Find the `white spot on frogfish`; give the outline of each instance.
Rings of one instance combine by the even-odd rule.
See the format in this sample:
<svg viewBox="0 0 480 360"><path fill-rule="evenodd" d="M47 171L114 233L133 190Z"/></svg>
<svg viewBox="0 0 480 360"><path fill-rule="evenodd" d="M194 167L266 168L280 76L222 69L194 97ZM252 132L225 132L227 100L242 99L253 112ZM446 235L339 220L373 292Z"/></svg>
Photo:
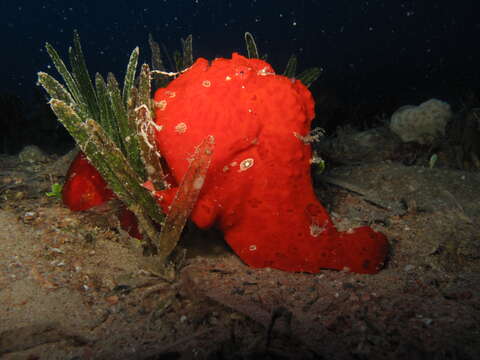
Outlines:
<svg viewBox="0 0 480 360"><path fill-rule="evenodd" d="M325 227L326 223L324 226L320 226L318 223L314 222L310 225L310 232L311 236L316 237L318 237L325 229Z"/></svg>
<svg viewBox="0 0 480 360"><path fill-rule="evenodd" d="M175 131L178 133L182 134L186 132L187 130L187 124L183 122L179 123L175 126Z"/></svg>
<svg viewBox="0 0 480 360"><path fill-rule="evenodd" d="M239 166L239 172L245 171L250 168L254 165L254 159L252 158L248 158L241 161L241 162Z"/></svg>
<svg viewBox="0 0 480 360"><path fill-rule="evenodd" d="M160 111L164 111L165 110L167 105L167 101L165 100L162 100L158 101L154 101L154 107L160 110Z"/></svg>

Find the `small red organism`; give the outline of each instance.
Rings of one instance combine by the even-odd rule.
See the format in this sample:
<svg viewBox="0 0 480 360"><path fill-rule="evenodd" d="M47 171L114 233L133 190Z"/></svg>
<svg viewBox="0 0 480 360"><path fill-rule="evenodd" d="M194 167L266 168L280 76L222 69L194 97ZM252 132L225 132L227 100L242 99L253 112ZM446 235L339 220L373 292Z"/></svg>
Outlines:
<svg viewBox="0 0 480 360"><path fill-rule="evenodd" d="M106 182L95 168L90 163L83 153L79 152L71 164L66 176L67 178L62 190L62 200L72 211L83 211L102 204L114 198L114 194L107 186Z"/></svg>
<svg viewBox="0 0 480 360"><path fill-rule="evenodd" d="M71 164L66 176L67 178L62 190L62 199L65 205L72 211L84 211L103 204L108 201L117 197L107 186L106 182L94 166L88 160L82 152L79 152ZM141 239L142 237L138 229L138 221L134 214L122 204L117 213L122 229L126 231L132 236Z"/></svg>
<svg viewBox="0 0 480 360"><path fill-rule="evenodd" d="M226 241L243 261L254 268L270 267L288 271L317 273L323 268L344 269L359 273L376 273L383 266L389 243L384 235L368 227L362 227L345 232L339 232L314 194L310 173L311 145L301 140L308 135L314 114L314 101L308 89L299 81L276 75L269 64L259 59L249 59L234 53L231 59L215 59L211 64L205 59L199 58L191 68L169 84L155 93L156 123L163 128L157 134L157 144L177 184L180 183L188 168L191 155L204 138L210 135L215 137L215 149L207 175L191 218L201 228L216 226L223 231ZM166 212L177 188L156 192L160 204Z"/></svg>

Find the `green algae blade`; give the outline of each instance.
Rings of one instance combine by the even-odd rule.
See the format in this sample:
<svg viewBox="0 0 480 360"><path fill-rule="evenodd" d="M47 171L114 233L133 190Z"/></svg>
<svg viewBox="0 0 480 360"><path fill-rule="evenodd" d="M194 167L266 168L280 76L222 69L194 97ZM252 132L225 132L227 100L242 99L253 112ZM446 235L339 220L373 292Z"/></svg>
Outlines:
<svg viewBox="0 0 480 360"><path fill-rule="evenodd" d="M183 66L183 57L181 52L177 50L173 52L173 60L175 64L175 69L178 73L179 72L182 70Z"/></svg>
<svg viewBox="0 0 480 360"><path fill-rule="evenodd" d="M109 92L111 105L116 115L114 119L118 127L123 151L129 162L141 179L145 180L145 170L141 158L138 140L138 135L136 131L136 123L131 119L134 113L133 109L137 106L136 101L132 99L132 94L137 91L134 85L138 61L139 51L138 46L132 53L130 57L124 81L123 95L121 92L118 84L114 76L109 74L107 81L107 85ZM150 108L151 102L149 96L142 98L143 104ZM144 78L145 74L140 74L140 84L146 81ZM147 76L148 83L151 79Z"/></svg>
<svg viewBox="0 0 480 360"><path fill-rule="evenodd" d="M287 65L283 74L285 76L289 78L295 78L297 66L297 58L295 55L291 55L291 56L288 61Z"/></svg>
<svg viewBox="0 0 480 360"><path fill-rule="evenodd" d="M260 58L259 54L258 49L253 36L250 32L246 32L244 35L247 51L248 58Z"/></svg>
<svg viewBox="0 0 480 360"><path fill-rule="evenodd" d="M96 119L99 117L99 110L97 98L93 84L87 69L85 58L84 58L80 42L80 38L78 33L75 29L74 34L74 46L69 51L70 62L72 70L72 74L76 81L79 91L82 96L82 101L86 104L88 111L90 117Z"/></svg>
<svg viewBox="0 0 480 360"><path fill-rule="evenodd" d="M136 70L138 62L139 54L139 47L136 47L132 52L130 56L124 80L123 91L122 95L125 106L128 106L130 99L131 92L134 86Z"/></svg>
<svg viewBox="0 0 480 360"><path fill-rule="evenodd" d="M97 73L95 77L95 83L97 95L100 114L99 119L96 119L98 122L104 129L110 138L117 144L121 144L121 139L114 111L112 108L108 90L107 85L104 79L101 75Z"/></svg>
<svg viewBox="0 0 480 360"><path fill-rule="evenodd" d="M183 58L182 62L183 62L181 71L182 70L189 67L193 64L193 48L192 44L193 40L193 36L191 35L192 34L188 35L186 39L181 39L182 46Z"/></svg>
<svg viewBox="0 0 480 360"><path fill-rule="evenodd" d="M46 43L45 47L56 69L63 79L75 102L80 103L83 101L82 95L81 97L80 91L76 82L57 52L49 43Z"/></svg>
<svg viewBox="0 0 480 360"><path fill-rule="evenodd" d="M130 117L136 123L139 145L141 152L141 157L145 167L147 179L152 182L153 185L156 190L161 190L165 188L165 177L163 167L162 169L161 155L157 149L155 143L156 145L155 135L157 130L160 130L153 120L149 109L145 106L139 106L134 109L134 116Z"/></svg>
<svg viewBox="0 0 480 360"><path fill-rule="evenodd" d="M151 55L151 66L152 70L157 70L165 73L166 69L161 56L160 45L156 42L151 34L149 34L148 42L150 47ZM155 89L162 88L168 85L171 80L165 76L160 76L153 72L153 84Z"/></svg>
<svg viewBox="0 0 480 360"><path fill-rule="evenodd" d="M107 86L108 94L113 113L115 114L114 121L118 124L118 128L120 136L120 143L116 145L119 146L123 153L126 154L127 152L127 147L126 142L132 131L133 130L129 128L128 123L126 109L123 102L121 92L119 88L119 85L115 77L112 73L108 73L107 78Z"/></svg>
<svg viewBox="0 0 480 360"><path fill-rule="evenodd" d="M42 72L38 72L38 84L45 88L45 89L52 99L53 98L58 99L69 105L75 103L70 93L66 90L64 86L51 76L49 74Z"/></svg>
<svg viewBox="0 0 480 360"><path fill-rule="evenodd" d="M59 120L64 126L73 138L80 144L84 144L88 143L89 135L85 128L85 124L84 119L82 119L70 104L68 104L61 100L54 98L52 98L49 103L53 111Z"/></svg>
<svg viewBox="0 0 480 360"><path fill-rule="evenodd" d="M298 79L307 87L310 87L312 83L316 81L319 78L323 71L321 68L315 67L314 68L310 68L301 73L297 78Z"/></svg>
<svg viewBox="0 0 480 360"><path fill-rule="evenodd" d="M180 238L183 229L197 201L200 192L203 186L213 153L215 144L214 136L211 135L206 138L203 141L196 149L189 167L181 183L173 201L169 212L166 217L161 229L160 242L161 245L160 252L164 254L170 254L176 246Z"/></svg>
<svg viewBox="0 0 480 360"><path fill-rule="evenodd" d="M132 89L131 99L127 109L129 126L132 131L127 144L128 148L129 158L132 164L145 180L160 177L163 179L163 172L161 168L160 160L161 156L156 149L154 134L151 134L150 128L156 126L152 118L152 112L151 107L152 101L150 96L151 92L151 86L150 69L147 64L143 64L140 70L138 88ZM155 186L161 186L157 180L153 181ZM152 175L153 171L160 171L159 175ZM140 132L141 129L146 130L145 134ZM157 190L163 189L163 184L162 187L158 187ZM141 111L136 110L141 109Z"/></svg>
<svg viewBox="0 0 480 360"><path fill-rule="evenodd" d="M138 87L139 104L143 104L147 105L148 109L152 109L151 102L152 102L151 97L151 88L150 69L148 64L143 64L140 71L140 77Z"/></svg>
<svg viewBox="0 0 480 360"><path fill-rule="evenodd" d="M148 40L150 48L151 54L151 60L152 70L155 70L166 71L165 67L162 60L160 48L159 44L154 39L152 35L153 34L149 34Z"/></svg>

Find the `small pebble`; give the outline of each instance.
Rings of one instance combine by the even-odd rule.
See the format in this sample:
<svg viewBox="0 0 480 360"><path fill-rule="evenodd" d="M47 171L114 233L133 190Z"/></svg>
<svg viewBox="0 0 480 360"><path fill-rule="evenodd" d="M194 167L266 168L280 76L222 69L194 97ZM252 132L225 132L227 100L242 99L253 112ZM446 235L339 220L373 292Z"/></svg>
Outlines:
<svg viewBox="0 0 480 360"><path fill-rule="evenodd" d="M432 324L433 320L434 319L426 318L421 320L426 326L430 326Z"/></svg>
<svg viewBox="0 0 480 360"><path fill-rule="evenodd" d="M19 160L23 162L34 163L40 162L44 162L48 160L48 158L46 155L38 146L34 145L27 145L22 149L18 155Z"/></svg>
<svg viewBox="0 0 480 360"><path fill-rule="evenodd" d="M415 269L415 266L410 264L409 264L404 267L404 271L409 272Z"/></svg>
<svg viewBox="0 0 480 360"><path fill-rule="evenodd" d="M117 304L119 300L118 296L114 295L112 296L107 297L106 296L105 301L111 305L115 305Z"/></svg>
<svg viewBox="0 0 480 360"><path fill-rule="evenodd" d="M37 217L37 213L32 211L29 211L24 214L23 220L27 222L32 221Z"/></svg>

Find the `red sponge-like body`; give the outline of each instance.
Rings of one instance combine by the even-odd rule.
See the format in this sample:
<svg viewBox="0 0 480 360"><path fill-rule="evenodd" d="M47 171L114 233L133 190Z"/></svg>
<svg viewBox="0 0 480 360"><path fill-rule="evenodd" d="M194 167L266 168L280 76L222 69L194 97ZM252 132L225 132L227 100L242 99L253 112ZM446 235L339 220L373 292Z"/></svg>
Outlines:
<svg viewBox="0 0 480 360"><path fill-rule="evenodd" d="M83 153L79 152L71 164L66 176L67 178L62 190L62 200L72 211L83 211L102 204L114 198L114 193L108 188L106 183L95 167L93 167Z"/></svg>
<svg viewBox="0 0 480 360"><path fill-rule="evenodd" d="M79 152L71 164L66 176L67 178L62 190L62 199L65 205L72 211L84 211L103 204L108 201L117 197L107 186L107 184L95 167L89 162L83 152ZM119 209L117 215L122 229L128 232L133 237L141 239L142 236L138 229L138 222L136 216L122 204Z"/></svg>
<svg viewBox="0 0 480 360"><path fill-rule="evenodd" d="M310 144L306 141L314 114L314 101L308 89L299 81L275 74L270 64L258 59L249 59L234 53L231 59L217 59L210 63L200 57L189 70L155 93L156 123L163 128L156 134L157 144L177 184L181 183L197 146L210 134L215 137L215 148L210 166L196 205L192 213L192 220L201 228L216 226L223 231L226 241L244 262L254 267L270 267L288 271L319 272L321 268L344 269L359 273L376 273L383 265L387 252L388 244L385 236L366 226L346 232L339 232L314 194L310 171L312 152ZM157 194L161 205L166 211L175 191L175 188Z"/></svg>

